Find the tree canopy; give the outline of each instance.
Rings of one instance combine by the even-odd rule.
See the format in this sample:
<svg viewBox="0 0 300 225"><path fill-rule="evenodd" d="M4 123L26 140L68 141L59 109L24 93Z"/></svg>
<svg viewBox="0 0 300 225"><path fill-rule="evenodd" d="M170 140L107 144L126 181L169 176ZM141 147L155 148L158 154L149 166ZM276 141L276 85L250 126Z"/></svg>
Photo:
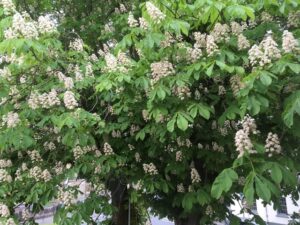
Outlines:
<svg viewBox="0 0 300 225"><path fill-rule="evenodd" d="M107 1L96 0L40 1L25 0L21 1L1 0L0 15L0 185L0 221L4 224L35 224L33 216L54 200L62 204L54 217L56 224L99 224L92 215L103 214L108 219L100 224L146 224L148 208L159 216L166 216L179 225L211 224L215 221L231 220L231 224L239 224L239 218L231 213L229 207L235 199L245 198L246 203L243 209L251 214L250 207L256 199L261 198L266 204L272 202L277 209L281 196L291 195L294 201L299 198L299 186L296 175L299 170L300 106L300 44L300 13L298 0L261 0L257 1L237 0L217 1L213 0ZM77 202L78 186L70 185L67 181L73 179L83 180L91 186L90 194L83 202ZM20 205L27 207L22 218L16 218L13 210ZM264 224L261 218L254 214L251 222Z"/></svg>

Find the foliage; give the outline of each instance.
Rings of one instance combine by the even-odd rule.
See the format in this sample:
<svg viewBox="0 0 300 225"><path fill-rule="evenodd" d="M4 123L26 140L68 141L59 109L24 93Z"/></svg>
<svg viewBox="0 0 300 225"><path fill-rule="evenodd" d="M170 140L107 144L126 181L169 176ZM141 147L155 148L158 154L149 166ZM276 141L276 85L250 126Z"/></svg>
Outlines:
<svg viewBox="0 0 300 225"><path fill-rule="evenodd" d="M154 213L171 218L178 224L210 224L214 221L228 219L238 225L238 218L231 213L228 207L243 194L249 206L258 198L277 207L280 196L291 194L294 200L298 200L299 142L300 131L299 56L299 4L297 0L279 1L210 1L166 0L149 2L129 1L123 4L113 1L108 4L98 1L16 1L15 8L7 1L2 0L0 31L0 52L2 56L0 75L0 147L1 153L0 168L0 203L9 208L11 216L0 211L1 220L11 225L11 218L18 224L19 219L12 215L15 206L22 204L34 215L43 209L49 202L58 201L62 204L55 217L56 224L94 224L93 213L101 213L110 217L108 223L118 224L114 215L122 210L118 207L129 200L134 208L150 207ZM75 179L89 183L90 193L84 201L75 203L80 190L67 181ZM33 218L26 218L26 224L34 224ZM131 224L146 222L138 219ZM259 224L260 218L253 217ZM28 14L18 14L25 10Z"/></svg>

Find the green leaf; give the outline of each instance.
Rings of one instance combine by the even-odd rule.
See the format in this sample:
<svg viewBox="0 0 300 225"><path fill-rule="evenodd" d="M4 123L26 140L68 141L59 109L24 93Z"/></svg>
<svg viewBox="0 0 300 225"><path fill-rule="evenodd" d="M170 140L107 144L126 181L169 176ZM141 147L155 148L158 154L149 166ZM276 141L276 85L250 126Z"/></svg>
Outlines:
<svg viewBox="0 0 300 225"><path fill-rule="evenodd" d="M261 177L262 181L262 182L267 184L268 188L273 195L275 195L278 199L281 196L281 192L278 185L275 185L274 183L267 179L263 177Z"/></svg>
<svg viewBox="0 0 300 225"><path fill-rule="evenodd" d="M216 61L216 63L219 67L221 70L226 71L229 73L232 73L234 71L234 67L226 65L225 63L220 61Z"/></svg>
<svg viewBox="0 0 300 225"><path fill-rule="evenodd" d="M252 20L256 19L255 18L254 9L247 6L245 6L243 7L248 17Z"/></svg>
<svg viewBox="0 0 300 225"><path fill-rule="evenodd" d="M260 112L260 108L261 104L256 98L254 95L251 96L247 99L249 99L248 104L248 108L251 112L252 115L256 115Z"/></svg>
<svg viewBox="0 0 300 225"><path fill-rule="evenodd" d="M266 73L261 73L260 77L260 81L261 81L263 85L268 86L272 83L272 80L270 76Z"/></svg>
<svg viewBox="0 0 300 225"><path fill-rule="evenodd" d="M199 114L204 118L208 120L210 117L210 112L208 107L201 104L198 109L199 110Z"/></svg>
<svg viewBox="0 0 300 225"><path fill-rule="evenodd" d="M258 153L265 153L265 149L264 145L257 143L254 142L253 144L255 149L256 149Z"/></svg>
<svg viewBox="0 0 300 225"><path fill-rule="evenodd" d="M256 173L252 172L247 176L245 184L243 191L244 194L247 201L250 205L252 205L254 201L254 182L255 174Z"/></svg>
<svg viewBox="0 0 300 225"><path fill-rule="evenodd" d="M214 182L212 186L211 193L212 197L219 199L221 196L223 192L228 192L230 189L232 185L233 181L234 181L238 179L238 175L237 174L233 169L229 168L228 169L224 169L217 177Z"/></svg>
<svg viewBox="0 0 300 225"><path fill-rule="evenodd" d="M213 69L215 64L214 63L206 70L206 74L210 77L212 75Z"/></svg>
<svg viewBox="0 0 300 225"><path fill-rule="evenodd" d="M258 215L253 215L254 217L255 222L259 225L266 225L265 221Z"/></svg>
<svg viewBox="0 0 300 225"><path fill-rule="evenodd" d="M283 179L284 183L288 186L292 186L292 187L297 185L297 177L296 173L291 171L287 168L285 166L281 166L281 170L283 174Z"/></svg>
<svg viewBox="0 0 300 225"><path fill-rule="evenodd" d="M167 129L169 132L173 132L174 130L174 126L176 121L175 118L171 118L173 119L171 120L167 123Z"/></svg>
<svg viewBox="0 0 300 225"><path fill-rule="evenodd" d="M262 180L258 177L256 175L255 180L255 186L257 195L262 199L267 202L269 202L271 198L271 193L269 189L267 184L262 182Z"/></svg>
<svg viewBox="0 0 300 225"><path fill-rule="evenodd" d="M76 212L73 216L72 218L73 222L72 220L73 224L75 224L80 225L82 220L82 217L80 213L78 212Z"/></svg>
<svg viewBox="0 0 300 225"><path fill-rule="evenodd" d="M220 13L219 12L217 8L213 6L211 9L210 20L211 23L215 23L216 22L218 18Z"/></svg>
<svg viewBox="0 0 300 225"><path fill-rule="evenodd" d="M288 63L286 64L294 73L299 74L300 72L300 67L299 63Z"/></svg>
<svg viewBox="0 0 300 225"><path fill-rule="evenodd" d="M278 164L274 163L272 168L271 171L271 177L274 181L275 182L278 184L281 183L282 179L282 173L280 167L279 168Z"/></svg>
<svg viewBox="0 0 300 225"><path fill-rule="evenodd" d="M230 224L231 225L240 225L240 220L241 222L240 218L232 214L231 214L229 218Z"/></svg>
<svg viewBox="0 0 300 225"><path fill-rule="evenodd" d="M137 134L136 136L136 140L140 140L138 139L143 140L144 140L145 136L145 131L144 130L140 130Z"/></svg>
<svg viewBox="0 0 300 225"><path fill-rule="evenodd" d="M166 97L166 93L162 87L160 85L157 90L157 96L162 100Z"/></svg>
<svg viewBox="0 0 300 225"><path fill-rule="evenodd" d="M197 199L198 203L202 206L209 203L210 201L210 195L205 191L200 189L200 190L197 191Z"/></svg>
<svg viewBox="0 0 300 225"><path fill-rule="evenodd" d="M195 197L193 193L187 193L184 197L182 201L182 205L184 209L188 211L192 209L194 201L195 201Z"/></svg>
<svg viewBox="0 0 300 225"><path fill-rule="evenodd" d="M192 107L190 110L190 114L194 119L197 115L198 110L197 107Z"/></svg>
<svg viewBox="0 0 300 225"><path fill-rule="evenodd" d="M188 128L188 123L187 119L183 116L181 115L183 114L178 114L177 119L177 124L178 128L184 131Z"/></svg>
<svg viewBox="0 0 300 225"><path fill-rule="evenodd" d="M248 9L248 14L246 11L247 8L241 5L235 5L231 4L225 9L224 14L227 19L233 18L234 19L241 19L246 20L249 12L250 12ZM253 16L252 14L249 15Z"/></svg>
<svg viewBox="0 0 300 225"><path fill-rule="evenodd" d="M292 127L294 118L294 113L298 113L296 114L300 115L300 91L298 90L292 94L285 100L285 104L284 111L282 115L284 122L289 128Z"/></svg>

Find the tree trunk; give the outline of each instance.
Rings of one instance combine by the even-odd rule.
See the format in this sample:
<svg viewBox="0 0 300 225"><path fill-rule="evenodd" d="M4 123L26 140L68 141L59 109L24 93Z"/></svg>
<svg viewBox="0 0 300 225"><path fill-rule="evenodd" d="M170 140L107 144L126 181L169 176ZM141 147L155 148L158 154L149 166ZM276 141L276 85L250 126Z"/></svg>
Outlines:
<svg viewBox="0 0 300 225"><path fill-rule="evenodd" d="M199 215L190 215L189 217L182 219L178 219L180 218L175 219L175 225L199 225L200 217Z"/></svg>
<svg viewBox="0 0 300 225"><path fill-rule="evenodd" d="M124 225L128 224L128 194L126 185L122 184L120 180L116 179L111 179L109 183L109 188L111 192L112 196L112 204L115 208L116 209L113 213L112 220L112 224L115 225Z"/></svg>

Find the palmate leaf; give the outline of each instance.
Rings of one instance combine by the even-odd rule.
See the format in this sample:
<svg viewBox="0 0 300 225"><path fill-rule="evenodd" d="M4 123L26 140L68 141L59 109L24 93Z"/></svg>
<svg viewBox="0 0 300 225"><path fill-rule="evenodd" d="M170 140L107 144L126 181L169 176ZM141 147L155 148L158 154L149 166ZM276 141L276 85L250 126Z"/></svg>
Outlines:
<svg viewBox="0 0 300 225"><path fill-rule="evenodd" d="M266 183L262 181L262 179L256 176L255 179L255 186L257 195L262 199L267 202L269 202L271 198L271 193L269 189L267 184Z"/></svg>
<svg viewBox="0 0 300 225"><path fill-rule="evenodd" d="M224 169L217 177L214 182L212 186L211 193L212 197L216 198L216 199L220 198L223 192L228 192L232 186L232 183L239 178L237 174L233 169L229 168L228 169Z"/></svg>

